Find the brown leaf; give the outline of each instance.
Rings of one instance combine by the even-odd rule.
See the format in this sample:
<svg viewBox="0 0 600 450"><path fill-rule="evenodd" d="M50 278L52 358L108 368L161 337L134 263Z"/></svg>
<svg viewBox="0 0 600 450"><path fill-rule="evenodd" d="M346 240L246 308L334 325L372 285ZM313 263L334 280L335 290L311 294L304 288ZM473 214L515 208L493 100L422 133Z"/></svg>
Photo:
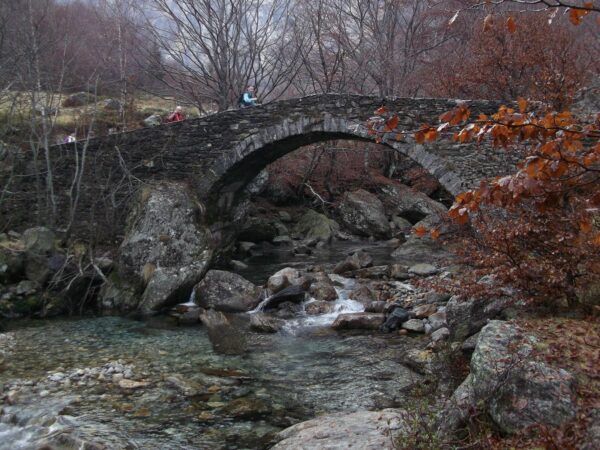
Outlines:
<svg viewBox="0 0 600 450"><path fill-rule="evenodd" d="M380 115L386 114L387 110L385 106L382 106L376 110L375 113L375 114Z"/></svg>
<svg viewBox="0 0 600 450"><path fill-rule="evenodd" d="M515 20L511 15L507 20L506 25L509 32L510 33L512 34L516 32L517 28Z"/></svg>
<svg viewBox="0 0 600 450"><path fill-rule="evenodd" d="M423 226L419 226L415 228L414 227L414 232L417 237L422 237L427 233L427 229Z"/></svg>
<svg viewBox="0 0 600 450"><path fill-rule="evenodd" d="M483 24L483 31L485 32L489 31L492 27L493 23L493 19L492 14L488 14L485 18Z"/></svg>
<svg viewBox="0 0 600 450"><path fill-rule="evenodd" d="M518 97L518 101L519 109L521 113L525 113L526 112L527 104L527 100L522 97Z"/></svg>
<svg viewBox="0 0 600 450"><path fill-rule="evenodd" d="M390 132L396 129L398 125L399 121L399 119L397 115L395 115L389 119L386 123L386 125L384 129L384 132Z"/></svg>

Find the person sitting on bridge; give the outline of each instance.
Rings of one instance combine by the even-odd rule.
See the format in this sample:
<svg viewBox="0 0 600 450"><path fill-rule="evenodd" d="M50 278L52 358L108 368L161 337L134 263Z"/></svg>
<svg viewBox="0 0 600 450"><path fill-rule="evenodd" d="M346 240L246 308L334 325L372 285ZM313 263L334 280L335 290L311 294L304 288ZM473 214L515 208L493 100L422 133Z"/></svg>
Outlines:
<svg viewBox="0 0 600 450"><path fill-rule="evenodd" d="M174 112L169 115L166 121L167 123L171 123L185 120L185 116L183 112L183 108L181 106L177 106Z"/></svg>
<svg viewBox="0 0 600 450"><path fill-rule="evenodd" d="M248 86L246 90L242 95L239 100L239 104L240 108L243 108L252 106L256 106L258 105L257 100L258 100L254 95L254 87L252 86Z"/></svg>

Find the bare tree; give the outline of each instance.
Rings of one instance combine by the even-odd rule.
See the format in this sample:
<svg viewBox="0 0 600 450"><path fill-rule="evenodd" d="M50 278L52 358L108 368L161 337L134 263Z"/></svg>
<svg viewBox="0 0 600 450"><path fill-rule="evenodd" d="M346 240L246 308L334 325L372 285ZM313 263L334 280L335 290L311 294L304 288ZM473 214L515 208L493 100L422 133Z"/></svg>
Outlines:
<svg viewBox="0 0 600 450"><path fill-rule="evenodd" d="M145 12L149 32L161 48L161 65L166 73L162 80L182 97L195 104L203 112L209 102L215 104L218 110L223 110L233 105L247 84L257 85L260 89L260 95L263 99L281 94L290 83L289 74L294 72L298 58L294 57L292 47L287 36L290 25L288 11L290 0L182 0L175 2L168 0L148 0L151 10Z"/></svg>

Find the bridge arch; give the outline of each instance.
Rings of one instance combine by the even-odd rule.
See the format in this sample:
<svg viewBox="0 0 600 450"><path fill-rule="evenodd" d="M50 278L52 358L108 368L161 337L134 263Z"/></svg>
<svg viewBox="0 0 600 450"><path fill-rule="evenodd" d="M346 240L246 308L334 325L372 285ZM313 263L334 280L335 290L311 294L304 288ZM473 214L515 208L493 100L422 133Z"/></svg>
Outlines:
<svg viewBox="0 0 600 450"><path fill-rule="evenodd" d="M378 139L368 133L366 122L360 123L342 116L326 113L319 117L300 116L292 119L286 118L277 123L261 129L237 143L233 148L225 150L207 169L203 182L203 194L209 211L225 213L235 205L245 186L255 178L260 171L276 160L306 145L333 140L349 140L376 143L387 147L415 161L438 180L447 191L454 195L465 189L469 182L456 173L448 159L431 151L428 147L409 141L399 141L391 134L382 136Z"/></svg>

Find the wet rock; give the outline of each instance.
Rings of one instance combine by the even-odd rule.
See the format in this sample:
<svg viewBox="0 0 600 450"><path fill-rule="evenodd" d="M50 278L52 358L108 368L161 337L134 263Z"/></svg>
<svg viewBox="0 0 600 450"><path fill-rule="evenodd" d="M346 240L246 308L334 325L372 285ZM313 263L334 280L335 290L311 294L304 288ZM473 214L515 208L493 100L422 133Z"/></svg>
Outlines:
<svg viewBox="0 0 600 450"><path fill-rule="evenodd" d="M372 266L373 262L372 257L363 251L359 251L354 253L348 257L342 262L338 263L335 267L333 271L336 274L341 274L365 268Z"/></svg>
<svg viewBox="0 0 600 450"><path fill-rule="evenodd" d="M264 217L249 217L244 223L242 228L238 236L238 240L242 241L259 242L266 241L270 242L279 235L277 229L270 220Z"/></svg>
<svg viewBox="0 0 600 450"><path fill-rule="evenodd" d="M264 310L268 310L276 308L282 303L287 302L296 303L300 303L305 300L306 292L303 286L291 285L293 286L289 286L268 298L263 307Z"/></svg>
<svg viewBox="0 0 600 450"><path fill-rule="evenodd" d="M340 330L341 329L359 329L376 330L380 328L384 320L384 315L375 313L345 313L338 316L332 325L332 328Z"/></svg>
<svg viewBox="0 0 600 450"><path fill-rule="evenodd" d="M269 278L268 285L270 289L272 289L271 284L275 285L279 285L281 282L275 278L279 277L284 277L287 279L288 285L292 284L297 285L301 283L302 275L299 270L291 267L286 267L276 272L273 276Z"/></svg>
<svg viewBox="0 0 600 450"><path fill-rule="evenodd" d="M243 354L246 350L246 339L244 333L232 324L222 312L213 310L207 310L199 316L203 324L207 329L209 338L215 352L228 355L236 355Z"/></svg>
<svg viewBox="0 0 600 450"><path fill-rule="evenodd" d="M254 331L265 333L277 333L281 329L284 324L282 320L272 317L262 313L255 313L250 315L250 329Z"/></svg>
<svg viewBox="0 0 600 450"><path fill-rule="evenodd" d="M316 315L327 314L332 312L334 308L331 302L325 301L316 301L305 304L305 310L306 314L311 315Z"/></svg>
<svg viewBox="0 0 600 450"><path fill-rule="evenodd" d="M279 318L284 319L290 319L295 317L301 314L303 310L303 306L299 303L287 302L279 303L277 307L278 308L270 310L270 313Z"/></svg>
<svg viewBox="0 0 600 450"><path fill-rule="evenodd" d="M365 268L353 271L352 274L355 278L378 279L378 280L383 279L388 277L389 273L389 266L378 266Z"/></svg>
<svg viewBox="0 0 600 450"><path fill-rule="evenodd" d="M329 301L333 301L337 299L338 295L331 281L325 276L319 279L310 286L309 292L311 296L318 300Z"/></svg>
<svg viewBox="0 0 600 450"><path fill-rule="evenodd" d="M209 308L225 312L246 312L255 308L261 300L261 295L262 289L239 275L234 273L218 270L209 270L203 280L195 286L195 293L196 303L203 308Z"/></svg>
<svg viewBox="0 0 600 450"><path fill-rule="evenodd" d="M302 243L300 243L295 245L293 250L294 254L305 255L309 255L313 252L312 248Z"/></svg>
<svg viewBox="0 0 600 450"><path fill-rule="evenodd" d="M409 320L411 316L408 311L400 307L395 305L389 314L381 328L386 332L390 332L399 329L403 323Z"/></svg>
<svg viewBox="0 0 600 450"><path fill-rule="evenodd" d="M384 312L387 305L387 302L383 301L373 301L366 304L365 305L365 312L378 313L382 313Z"/></svg>
<svg viewBox="0 0 600 450"><path fill-rule="evenodd" d="M21 240L23 243L24 247L27 252L41 255L48 254L56 250L56 236L52 231L44 227L34 227L26 230L23 234Z"/></svg>
<svg viewBox="0 0 600 450"><path fill-rule="evenodd" d="M411 230L412 228L412 223L406 219L397 215L392 216L392 220L396 228L403 231L407 232Z"/></svg>
<svg viewBox="0 0 600 450"><path fill-rule="evenodd" d="M174 307L170 314L177 319L178 324L183 325L192 325L200 323L200 315L204 313L204 309L196 305L192 305L188 303L184 304L181 304Z"/></svg>
<svg viewBox="0 0 600 450"><path fill-rule="evenodd" d="M245 242L243 241L238 243L238 247L241 253L248 254L252 249L256 247L256 244L252 242Z"/></svg>
<svg viewBox="0 0 600 450"><path fill-rule="evenodd" d="M396 447L389 435L396 436L407 429L400 411L391 409L387 409L380 411L359 411L348 414L340 413L323 416L307 421L299 423L280 432L277 436L278 443L271 450L319 450L323 449L334 450L358 449L365 450L391 450Z"/></svg>
<svg viewBox="0 0 600 450"><path fill-rule="evenodd" d="M230 265L233 270L243 270L248 269L248 265L240 261L231 259L233 260L230 261Z"/></svg>
<svg viewBox="0 0 600 450"><path fill-rule="evenodd" d="M267 286L272 293L276 293L282 290L291 285L291 284L286 275L279 275L275 274L268 279Z"/></svg>
<svg viewBox="0 0 600 450"><path fill-rule="evenodd" d="M390 278L398 280L407 280L411 277L408 273L408 269L406 266L398 264L393 264L389 266L389 274Z"/></svg>
<svg viewBox="0 0 600 450"><path fill-rule="evenodd" d="M189 397L197 395L199 393L202 386L184 380L182 376L178 375L173 375L166 378L165 382L177 390L185 396Z"/></svg>
<svg viewBox="0 0 600 450"><path fill-rule="evenodd" d="M350 299L357 301L366 305L367 304L377 300L375 293L368 287L363 285L360 285L351 291L348 295Z"/></svg>
<svg viewBox="0 0 600 450"><path fill-rule="evenodd" d="M338 212L342 223L351 231L356 234L362 236L371 236L382 239L389 239L391 236L391 230L381 201L373 194L361 189L351 192L347 192L344 196L338 208Z"/></svg>
<svg viewBox="0 0 600 450"><path fill-rule="evenodd" d="M448 301L446 310L448 327L451 332L451 338L454 340L464 340L469 336L477 332L490 320L498 316L504 308L510 304L510 298L474 298L463 300L459 296L454 296Z"/></svg>
<svg viewBox="0 0 600 450"><path fill-rule="evenodd" d="M422 320L418 319L410 319L402 323L402 328L407 330L410 331L418 333L424 333L424 324Z"/></svg>
<svg viewBox="0 0 600 450"><path fill-rule="evenodd" d="M149 386L149 382L131 380L127 379L121 379L118 383L119 387L123 388L124 389L137 389Z"/></svg>
<svg viewBox="0 0 600 450"><path fill-rule="evenodd" d="M256 397L244 397L235 399L224 406L220 411L224 415L238 419L256 420L269 415L272 411L271 405L264 400Z"/></svg>
<svg viewBox="0 0 600 450"><path fill-rule="evenodd" d="M428 304L432 304L445 303L451 298L451 294L445 293L441 293L433 291L426 293L424 298L424 302Z"/></svg>
<svg viewBox="0 0 600 450"><path fill-rule="evenodd" d="M118 260L118 272L121 279L141 293L140 312L149 314L177 303L185 302L192 288L202 277L212 259L213 251L209 231L200 224L199 219L201 213L199 203L192 192L185 185L178 183L162 183L160 185L142 190L128 219L128 226L125 238L119 249ZM130 305L117 305L117 309L126 310Z"/></svg>
<svg viewBox="0 0 600 450"><path fill-rule="evenodd" d="M280 246L283 245L291 245L292 243L292 239L287 235L281 235L276 237L272 240L273 244Z"/></svg>
<svg viewBox="0 0 600 450"><path fill-rule="evenodd" d="M312 210L308 210L299 220L294 229L294 235L301 236L307 239L314 239L323 242L330 242L339 230L339 225L333 220L324 215Z"/></svg>
<svg viewBox="0 0 600 450"><path fill-rule="evenodd" d="M409 268L408 273L419 276L429 276L438 273L438 269L433 265L424 263L420 263L412 266Z"/></svg>

